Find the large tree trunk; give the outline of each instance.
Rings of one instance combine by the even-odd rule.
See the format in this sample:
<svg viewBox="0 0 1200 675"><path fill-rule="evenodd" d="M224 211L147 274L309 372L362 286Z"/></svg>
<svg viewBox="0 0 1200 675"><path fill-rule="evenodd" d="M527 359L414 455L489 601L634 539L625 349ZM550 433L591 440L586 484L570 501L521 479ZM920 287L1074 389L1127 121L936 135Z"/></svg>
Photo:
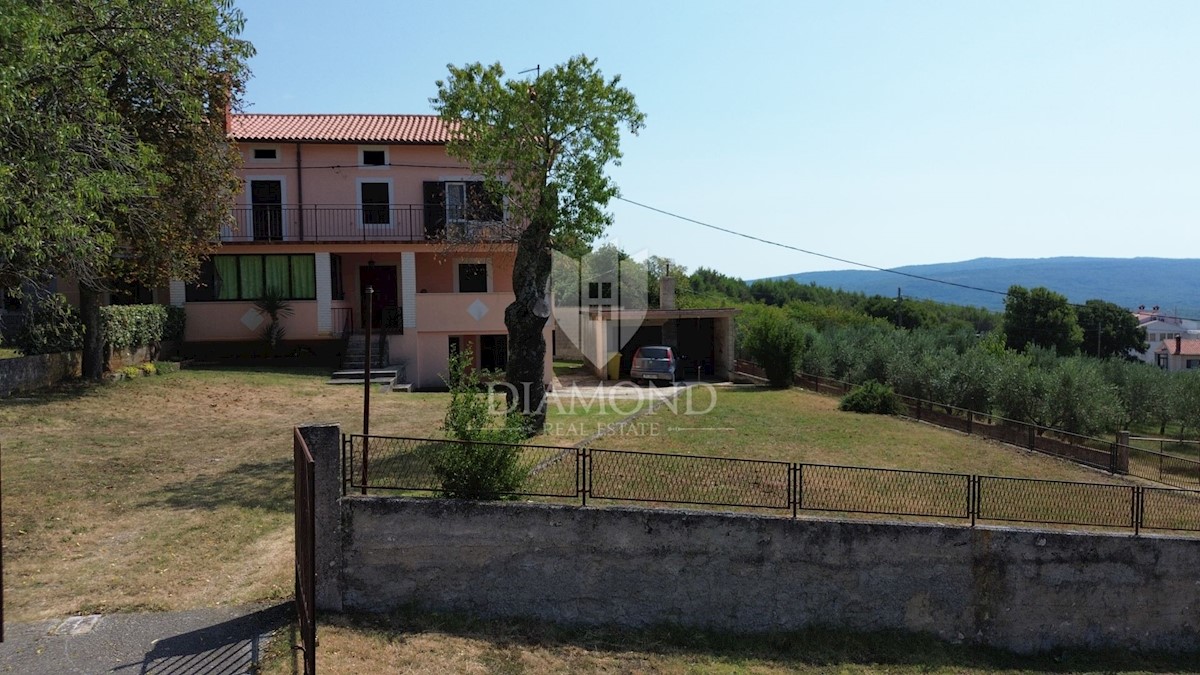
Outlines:
<svg viewBox="0 0 1200 675"><path fill-rule="evenodd" d="M505 380L510 384L509 395L516 398L511 402L522 417L527 435L531 436L541 432L546 421L544 366L546 344L543 332L549 316L540 316L534 311L544 299L551 266L550 233L553 223L552 216L538 214L520 236L513 272L513 284L515 299L505 310L505 322L508 333L508 357ZM546 214L553 212L543 208L541 213Z"/></svg>
<svg viewBox="0 0 1200 675"><path fill-rule="evenodd" d="M79 288L80 317L84 328L81 371L84 379L99 380L103 375L105 367L103 338L100 334L100 295L98 291L81 282Z"/></svg>

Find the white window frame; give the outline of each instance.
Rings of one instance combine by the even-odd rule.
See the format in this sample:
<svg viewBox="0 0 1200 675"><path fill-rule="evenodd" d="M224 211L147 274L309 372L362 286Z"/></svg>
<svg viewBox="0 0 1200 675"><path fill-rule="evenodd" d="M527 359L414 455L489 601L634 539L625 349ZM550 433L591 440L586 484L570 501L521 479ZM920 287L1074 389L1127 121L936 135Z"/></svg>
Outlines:
<svg viewBox="0 0 1200 675"><path fill-rule="evenodd" d="M443 204L446 214L446 223L469 225L489 223L495 221L485 221L469 220L465 218L459 219L450 219L451 210L449 200L450 184L462 184L464 207L467 199L465 183L485 183L485 178L480 175L458 175L456 176L441 176L437 179L444 184L444 191ZM507 198L501 205L501 222L507 222Z"/></svg>
<svg viewBox="0 0 1200 675"><path fill-rule="evenodd" d="M385 169L389 168L390 162L390 154L388 146L376 145L364 145L357 148L357 163L360 169L374 170ZM384 154L384 161L383 165L369 164L364 163L364 153L368 151L382 151Z"/></svg>
<svg viewBox="0 0 1200 675"><path fill-rule="evenodd" d="M490 293L494 292L493 277L493 266L491 258L454 258L453 275L453 287L455 293L461 293L460 286L460 266L464 264L482 264L486 265L486 293Z"/></svg>
<svg viewBox="0 0 1200 675"><path fill-rule="evenodd" d="M249 151L247 159L248 163L257 164L278 164L281 160L281 148L277 145L253 145L249 147ZM255 150L274 150L275 154L275 158L259 158L255 157Z"/></svg>
<svg viewBox="0 0 1200 675"><path fill-rule="evenodd" d="M360 229L392 229L397 225L393 220L390 207L393 202L394 192L393 180L389 178L360 177L356 179L355 196L357 204L357 221ZM382 183L387 185L388 193L387 213L389 218L387 223L364 223L363 216L362 186L367 183Z"/></svg>
<svg viewBox="0 0 1200 675"><path fill-rule="evenodd" d="M464 224L468 222L465 217L466 195L466 181L448 181L444 183L445 193L445 202L446 222L456 224ZM461 202L458 208L460 217L452 217L451 194L452 188L458 188L461 192Z"/></svg>

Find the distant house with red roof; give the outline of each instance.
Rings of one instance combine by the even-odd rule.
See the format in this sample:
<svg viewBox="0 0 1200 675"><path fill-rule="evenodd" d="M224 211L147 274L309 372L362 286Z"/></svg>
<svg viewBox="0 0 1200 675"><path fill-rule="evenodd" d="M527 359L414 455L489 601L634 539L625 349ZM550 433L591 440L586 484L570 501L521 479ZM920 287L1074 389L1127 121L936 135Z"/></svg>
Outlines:
<svg viewBox="0 0 1200 675"><path fill-rule="evenodd" d="M471 347L477 367L504 368L507 356L506 306L514 300L511 280L516 244L495 234L505 217L503 206L485 194L482 179L445 152L450 130L434 115L288 114L232 114L227 117L228 133L242 151L244 189L234 206L232 223L221 232L221 247L204 263L198 283L172 282L168 302L186 308L186 345L194 351L238 352L257 341L263 320L253 304L270 290L280 292L291 302L293 315L285 319L286 339L311 351L336 355L364 332L369 312L373 333L386 335L373 351L386 350L386 362L404 364L408 381L420 389L442 387L451 351ZM552 370L548 352L545 371L549 381ZM366 288L373 290L368 310Z"/></svg>
<svg viewBox="0 0 1200 675"><path fill-rule="evenodd" d="M1172 339L1162 341L1157 348L1153 350L1154 361L1158 366L1172 372L1176 371L1200 369L1200 338L1186 339L1182 337L1176 337Z"/></svg>
<svg viewBox="0 0 1200 675"><path fill-rule="evenodd" d="M1174 347L1173 341L1178 338L1183 340L1200 339L1200 323L1168 314L1156 306L1148 309L1143 305L1133 312L1140 327L1146 330L1147 342L1153 347L1142 354L1131 352L1131 355L1147 363L1154 363L1166 368L1159 357L1160 350L1164 349L1161 343L1172 342L1164 348L1166 352L1171 352Z"/></svg>

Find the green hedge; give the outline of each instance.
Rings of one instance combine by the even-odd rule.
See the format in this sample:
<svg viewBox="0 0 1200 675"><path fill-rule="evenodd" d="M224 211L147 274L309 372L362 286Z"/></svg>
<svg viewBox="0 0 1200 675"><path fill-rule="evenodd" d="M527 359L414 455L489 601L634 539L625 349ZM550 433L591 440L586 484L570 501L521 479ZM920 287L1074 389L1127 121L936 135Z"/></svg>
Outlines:
<svg viewBox="0 0 1200 675"><path fill-rule="evenodd" d="M81 348L83 341L83 328L77 312L60 293L48 296L35 298L32 302L24 321L14 336L13 343L24 355L31 355L75 351Z"/></svg>
<svg viewBox="0 0 1200 675"><path fill-rule="evenodd" d="M100 308L101 332L107 344L115 350L129 349L161 342L165 340L181 340L185 323L185 311L180 307L161 305L112 305Z"/></svg>

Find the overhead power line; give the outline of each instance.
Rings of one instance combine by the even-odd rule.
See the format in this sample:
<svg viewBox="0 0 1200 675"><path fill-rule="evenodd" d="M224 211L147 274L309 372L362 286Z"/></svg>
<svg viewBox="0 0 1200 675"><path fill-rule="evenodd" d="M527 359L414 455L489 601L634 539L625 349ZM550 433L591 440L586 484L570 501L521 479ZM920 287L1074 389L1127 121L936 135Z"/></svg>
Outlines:
<svg viewBox="0 0 1200 675"><path fill-rule="evenodd" d="M1007 296L1008 292L945 280L878 266L806 249L796 246L716 225L623 197L617 195L616 199L647 210L713 230L776 247L855 266L908 278L979 292L1003 296ZM1171 316L1175 319L1193 321L1200 321L1200 319L1177 316ZM1085 304L1068 302L1068 305L1077 308L1085 308Z"/></svg>

